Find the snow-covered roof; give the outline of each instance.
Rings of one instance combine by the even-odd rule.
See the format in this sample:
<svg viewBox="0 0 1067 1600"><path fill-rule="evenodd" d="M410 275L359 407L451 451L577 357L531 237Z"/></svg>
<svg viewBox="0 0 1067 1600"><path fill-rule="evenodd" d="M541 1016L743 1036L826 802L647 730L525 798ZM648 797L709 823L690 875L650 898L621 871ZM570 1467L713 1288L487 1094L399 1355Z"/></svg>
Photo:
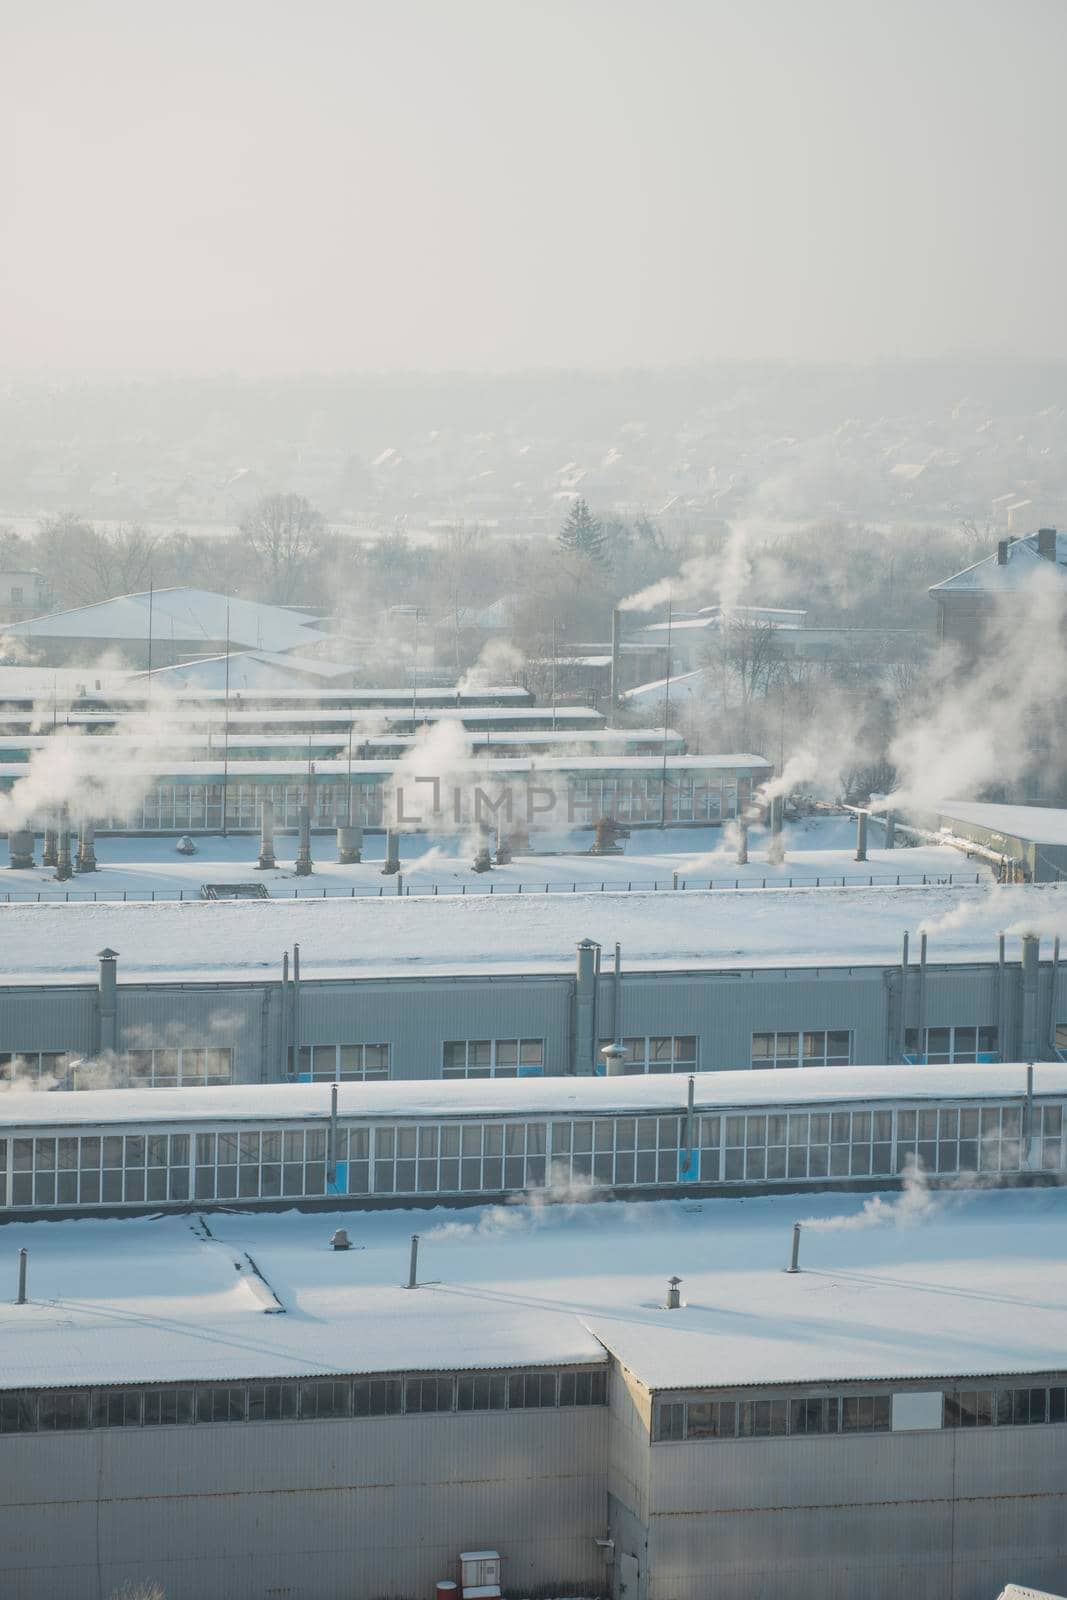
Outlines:
<svg viewBox="0 0 1067 1600"><path fill-rule="evenodd" d="M1046 807L947 800L938 804L936 811L942 822L960 822L995 831L1003 835L1049 845L1067 846L1067 810Z"/></svg>
<svg viewBox="0 0 1067 1600"><path fill-rule="evenodd" d="M1063 1190L914 1195L908 1200L819 1195L691 1202L598 1203L326 1214L212 1214L208 1240L179 1217L10 1223L4 1246L29 1251L29 1305L0 1304L0 1387L183 1381L597 1362L608 1350L653 1390L892 1379L912 1380L1059 1372L1067 1345L1067 1280L1061 1270L1067 1206ZM405 1290L409 1236L418 1222L420 1288ZM786 1276L792 1224L806 1219L799 1274ZM248 1257L288 1314L265 1316ZM662 1310L667 1279L681 1277L682 1308ZM337 1225L347 1228L356 1249L333 1252L328 1240Z"/></svg>
<svg viewBox="0 0 1067 1600"><path fill-rule="evenodd" d="M692 671L642 684L623 692L621 698L635 705L657 704L667 699L668 687L671 700L681 702L697 697L705 698L712 689L712 669L704 667Z"/></svg>
<svg viewBox="0 0 1067 1600"><path fill-rule="evenodd" d="M402 1080L337 1084L339 1116L346 1119L605 1115L616 1110L643 1114L670 1114L685 1108L688 1078L683 1074L612 1077L551 1077L484 1080ZM1010 1062L975 1066L915 1066L898 1063L880 1066L728 1071L694 1074L695 1106L703 1112L736 1107L811 1107L828 1104L1014 1097L1025 1093L1027 1066ZM45 1092L0 1090L0 1112L6 1129L106 1126L152 1122L187 1124L192 1121L256 1123L329 1116L331 1083L230 1085L206 1088L164 1089L143 1088ZM1043 1063L1036 1065L1034 1087L1036 1096L1067 1095L1067 1064Z"/></svg>
<svg viewBox="0 0 1067 1600"><path fill-rule="evenodd" d="M150 675L146 672L134 674L128 681L130 691L145 690L149 687L169 690L203 688L225 691L228 680L230 694L251 689L292 687L293 681L308 678L320 681L352 676L358 669L354 664L323 657L255 650L243 650L204 658L157 669Z"/></svg>
<svg viewBox="0 0 1067 1600"><path fill-rule="evenodd" d="M576 944L587 936L609 949L619 940L625 970L742 970L779 967L880 965L899 960L902 934L928 928L931 963L993 959L1000 930L1067 934L1067 886L994 885L969 888L929 887L602 893L558 895L438 896L162 903L40 903L0 905L0 939L6 954L0 985L95 980L95 953L107 944L120 952L119 980L253 982L278 977L280 952L299 941L305 979L572 971Z"/></svg>
<svg viewBox="0 0 1067 1600"><path fill-rule="evenodd" d="M155 639L216 642L226 637L228 613L231 644L282 652L308 646L319 638L312 618L302 612L193 588L175 587L117 597L98 603L5 625L5 632L12 637L37 640L56 639L91 639L101 641L147 641L150 608Z"/></svg>
<svg viewBox="0 0 1067 1600"><path fill-rule="evenodd" d="M1067 533L1056 533L1056 558L1054 562L1039 554L1037 533L1007 542L1007 561L1001 566L996 552L970 567L931 587L930 593L934 595L946 593L994 593L1018 590L1046 570L1053 572L1062 581L1067 575Z"/></svg>

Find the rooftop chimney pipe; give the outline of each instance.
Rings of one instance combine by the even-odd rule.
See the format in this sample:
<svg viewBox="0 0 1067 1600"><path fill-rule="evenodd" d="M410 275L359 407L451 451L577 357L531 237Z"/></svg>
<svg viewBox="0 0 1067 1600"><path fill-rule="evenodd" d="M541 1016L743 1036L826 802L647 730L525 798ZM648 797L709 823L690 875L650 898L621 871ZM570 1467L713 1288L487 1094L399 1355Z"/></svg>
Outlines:
<svg viewBox="0 0 1067 1600"><path fill-rule="evenodd" d="M14 869L28 869L34 866L33 854L34 844L34 835L30 829L21 828L9 832L9 868Z"/></svg>
<svg viewBox="0 0 1067 1600"><path fill-rule="evenodd" d="M680 1285L682 1281L678 1276L672 1276L668 1281L665 1309L680 1309Z"/></svg>
<svg viewBox="0 0 1067 1600"><path fill-rule="evenodd" d="M621 614L618 608L613 608L611 616L611 652L609 694L609 724L614 725L621 689Z"/></svg>
<svg viewBox="0 0 1067 1600"><path fill-rule="evenodd" d="M98 995L99 1035L101 1053L114 1053L116 1048L117 1030L117 953L108 947L98 953L99 965Z"/></svg>
<svg viewBox="0 0 1067 1600"><path fill-rule="evenodd" d="M1022 939L1022 996L1021 1055L1024 1060L1033 1061L1038 1054L1038 1023L1037 1008L1040 952L1040 938L1033 934L1025 934Z"/></svg>
<svg viewBox="0 0 1067 1600"><path fill-rule="evenodd" d="M97 868L97 861L95 853L95 832L93 824L88 821L83 821L79 831L75 870L79 873L95 872Z"/></svg>
<svg viewBox="0 0 1067 1600"><path fill-rule="evenodd" d="M68 881L73 875L73 868L71 858L69 817L65 805L61 812L55 877L57 881Z"/></svg>
<svg viewBox="0 0 1067 1600"><path fill-rule="evenodd" d="M20 1248L18 1255L17 1284L17 1295L16 1304L21 1305L27 1304L27 1274L28 1254L26 1248Z"/></svg>
<svg viewBox="0 0 1067 1600"><path fill-rule="evenodd" d="M787 1272L793 1275L799 1271L799 1254L802 1224L798 1222L793 1225L791 1259Z"/></svg>
<svg viewBox="0 0 1067 1600"><path fill-rule="evenodd" d="M274 811L273 800L268 796L264 796L261 805L261 832L259 856L257 862L257 870L270 870L275 868L276 862L274 843Z"/></svg>
<svg viewBox="0 0 1067 1600"><path fill-rule="evenodd" d="M868 832L868 813L864 809L856 812L856 842L855 859L859 862L867 862Z"/></svg>
<svg viewBox="0 0 1067 1600"><path fill-rule="evenodd" d="M1057 558L1057 532L1055 528L1042 528L1038 530L1037 545L1039 556L1054 563Z"/></svg>
<svg viewBox="0 0 1067 1600"><path fill-rule="evenodd" d="M312 875L313 869L310 840L311 820L311 812L309 802L300 807L299 820L299 843L295 866L295 875L300 876Z"/></svg>
<svg viewBox="0 0 1067 1600"><path fill-rule="evenodd" d="M414 1233L411 1237L409 1261L409 1279L406 1287L410 1289L417 1287L418 1251L419 1243L419 1235Z"/></svg>
<svg viewBox="0 0 1067 1600"><path fill-rule="evenodd" d="M746 821L740 816L737 821L737 836L738 834L736 861L737 865L748 865L748 827Z"/></svg>
<svg viewBox="0 0 1067 1600"><path fill-rule="evenodd" d="M895 848L896 819L896 813L888 810L885 814L885 840L884 849L891 850Z"/></svg>
<svg viewBox="0 0 1067 1600"><path fill-rule="evenodd" d="M361 862L363 839L363 830L361 825L343 824L337 826L336 838L337 842L337 864L356 864Z"/></svg>
<svg viewBox="0 0 1067 1600"><path fill-rule="evenodd" d="M400 868L397 832L392 829L387 829L385 836L385 860L381 871L383 875L392 875L398 873Z"/></svg>

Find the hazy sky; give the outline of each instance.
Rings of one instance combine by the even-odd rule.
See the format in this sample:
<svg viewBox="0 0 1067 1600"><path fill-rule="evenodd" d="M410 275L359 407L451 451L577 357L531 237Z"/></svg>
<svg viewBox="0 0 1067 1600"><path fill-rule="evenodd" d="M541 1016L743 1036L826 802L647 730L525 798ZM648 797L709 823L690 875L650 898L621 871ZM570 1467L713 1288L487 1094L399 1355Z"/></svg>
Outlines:
<svg viewBox="0 0 1067 1600"><path fill-rule="evenodd" d="M1066 0L304 0L0 0L0 363L4 368L275 370L667 364L725 357L832 359L979 353L1067 356L1063 285L1067 248L1062 85L1067 61Z"/></svg>

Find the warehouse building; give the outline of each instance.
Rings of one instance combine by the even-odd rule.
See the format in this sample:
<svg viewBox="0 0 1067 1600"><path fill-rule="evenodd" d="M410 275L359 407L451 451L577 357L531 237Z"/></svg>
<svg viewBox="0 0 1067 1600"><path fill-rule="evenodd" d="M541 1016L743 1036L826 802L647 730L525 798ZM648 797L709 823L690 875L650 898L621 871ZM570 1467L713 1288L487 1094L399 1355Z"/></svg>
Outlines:
<svg viewBox="0 0 1067 1600"><path fill-rule="evenodd" d="M984 1193L922 1203L921 1226L894 1227L896 1201L810 1196L782 1200L542 1207L470 1212L462 1224L425 1217L417 1252L409 1252L410 1214L171 1217L9 1225L3 1242L28 1253L25 1303L0 1305L0 1583L16 1600L62 1600L136 1581L161 1583L169 1600L247 1600L280 1590L296 1600L334 1600L339 1593L420 1597L459 1574L460 1551L499 1551L504 1593L611 1595L617 1600L823 1600L826 1594L988 1600L1009 1570L1020 1583L1054 1589L1067 1561L1063 1487L1067 1465L1067 1292L1060 1269L1065 1212L1062 1193ZM791 1229L803 1206L799 1272L789 1273ZM348 1228L354 1249L329 1248L337 1224Z"/></svg>
<svg viewBox="0 0 1067 1600"><path fill-rule="evenodd" d="M977 1065L995 1059L1052 1059L1067 1043L1067 998L1057 942L999 937L1005 919L1058 923L1067 907L1067 889L909 888L577 894L136 904L13 904L0 910L9 958L0 982L0 1049L7 1074L63 1079L74 1061L99 1059L145 1085L436 1078L593 1075L603 1063L602 1045L619 1040L622 1066L630 1074L853 1065L912 1060ZM940 921L948 925L923 941L915 930Z"/></svg>
<svg viewBox="0 0 1067 1600"><path fill-rule="evenodd" d="M922 819L955 841L963 841L984 856L1015 867L1026 881L1038 883L1062 882L1067 878L1067 810L1049 807L985 803L949 800L940 804L934 817Z"/></svg>
<svg viewBox="0 0 1067 1600"><path fill-rule="evenodd" d="M597 1186L616 1194L729 1193L887 1186L918 1163L933 1181L956 1184L968 1175L1063 1179L1067 1067L1044 1064L1035 1069L1003 1064L977 1073L960 1066L789 1070L582 1080L563 1091L558 1081L347 1084L185 1089L106 1089L90 1094L45 1094L16 1090L4 1096L5 1125L0 1137L0 1202L14 1214L85 1215L196 1207L276 1208L279 1204L372 1206L451 1204Z"/></svg>

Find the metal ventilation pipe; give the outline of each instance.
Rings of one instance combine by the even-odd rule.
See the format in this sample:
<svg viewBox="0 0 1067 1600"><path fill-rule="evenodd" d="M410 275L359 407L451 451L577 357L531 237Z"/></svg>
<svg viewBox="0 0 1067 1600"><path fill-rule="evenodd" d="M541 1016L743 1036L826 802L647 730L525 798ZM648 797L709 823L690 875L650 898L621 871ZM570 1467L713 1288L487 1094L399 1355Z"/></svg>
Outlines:
<svg viewBox="0 0 1067 1600"><path fill-rule="evenodd" d="M682 1123L682 1145L685 1167L689 1166L695 1141L696 1126L695 1111L695 1079L691 1074L688 1079L686 1113Z"/></svg>
<svg viewBox="0 0 1067 1600"><path fill-rule="evenodd" d="M1030 1062L1026 1068L1026 1085L1021 1134L1021 1165L1029 1165L1032 1159L1034 1138L1034 1065Z"/></svg>
<svg viewBox="0 0 1067 1600"><path fill-rule="evenodd" d="M856 840L855 859L859 862L866 862L868 858L868 812L860 809L856 814Z"/></svg>
<svg viewBox="0 0 1067 1600"><path fill-rule="evenodd" d="M27 1287L28 1253L25 1248L20 1248L18 1255L17 1282L17 1293L16 1304L23 1305L27 1303Z"/></svg>
<svg viewBox="0 0 1067 1600"><path fill-rule="evenodd" d="M668 1281L668 1285L665 1306L667 1310L679 1309L681 1304L680 1299L680 1287L682 1280L676 1276L672 1276Z"/></svg>
<svg viewBox="0 0 1067 1600"><path fill-rule="evenodd" d="M613 726L621 692L621 635L622 629L621 614L618 608L613 608L611 616L611 650L609 696L609 723Z"/></svg>
<svg viewBox="0 0 1067 1600"><path fill-rule="evenodd" d="M357 864L361 862L363 839L363 830L361 825L339 824L336 831L337 855L337 864Z"/></svg>
<svg viewBox="0 0 1067 1600"><path fill-rule="evenodd" d="M295 866L295 875L300 876L312 875L313 865L311 853L311 814L309 804L305 803L300 809L299 818L299 843Z"/></svg>
<svg viewBox="0 0 1067 1600"><path fill-rule="evenodd" d="M94 825L89 821L83 821L79 831L75 869L79 874L97 871L97 860L95 850L95 832Z"/></svg>
<svg viewBox="0 0 1067 1600"><path fill-rule="evenodd" d="M9 833L9 868L14 869L28 869L34 866L33 852L34 848L34 835L30 829L20 828Z"/></svg>
<svg viewBox="0 0 1067 1600"><path fill-rule="evenodd" d="M399 872L400 866L398 839L397 831L387 828L385 836L385 859L381 871L383 875L393 875Z"/></svg>
<svg viewBox="0 0 1067 1600"><path fill-rule="evenodd" d="M276 868L276 861L274 841L274 802L269 796L265 796L261 803L260 849L257 864L257 870L270 870Z"/></svg>
<svg viewBox="0 0 1067 1600"><path fill-rule="evenodd" d="M411 1289L417 1287L418 1254L419 1244L419 1235L414 1233L411 1237L409 1260L409 1276L406 1288Z"/></svg>
<svg viewBox="0 0 1067 1600"><path fill-rule="evenodd" d="M1020 1043L1022 1059L1032 1062L1038 1054L1038 996L1040 945L1039 936L1027 933L1022 939L1022 1010Z"/></svg>
<svg viewBox="0 0 1067 1600"><path fill-rule="evenodd" d="M98 953L99 967L98 990L99 1042L101 1053L115 1054L117 1043L117 953L108 947Z"/></svg>
<svg viewBox="0 0 1067 1600"><path fill-rule="evenodd" d="M590 939L583 939L577 946L577 958L575 988L574 1071L576 1075L593 1075L595 1070L595 1024L598 945Z"/></svg>
<svg viewBox="0 0 1067 1600"><path fill-rule="evenodd" d="M902 941L902 949L900 969L900 1011L898 1029L898 1048L896 1052L903 1060L907 1045L907 1018L909 962L909 933L904 931Z"/></svg>
<svg viewBox="0 0 1067 1600"><path fill-rule="evenodd" d="M282 1071L283 1078L296 1072L291 1053L291 1005L289 971L290 959L288 949L283 953L281 987L281 1015L280 1019Z"/></svg>
<svg viewBox="0 0 1067 1600"><path fill-rule="evenodd" d="M73 869L71 857L71 837L68 812L65 805L61 813L55 877L57 881L68 881L73 875Z"/></svg>
<svg viewBox="0 0 1067 1600"><path fill-rule="evenodd" d="M737 832L738 838L736 860L736 865L747 865L749 860L748 849L748 828L747 823L740 815L737 820Z"/></svg>
<svg viewBox="0 0 1067 1600"><path fill-rule="evenodd" d="M784 797L778 793L770 800L769 823L771 835L775 837L780 836L783 830L784 812Z"/></svg>
<svg viewBox="0 0 1067 1600"><path fill-rule="evenodd" d="M802 1227L802 1223L798 1222L793 1225L791 1256L790 1266L785 1270L792 1275L799 1271L799 1255Z"/></svg>
<svg viewBox="0 0 1067 1600"><path fill-rule="evenodd" d="M54 825L46 826L44 837L44 845L42 855L42 865L46 866L55 867L58 861L58 832Z"/></svg>
<svg viewBox="0 0 1067 1600"><path fill-rule="evenodd" d="M1047 1025L1045 1031L1045 1041L1050 1059L1055 1059L1056 1037L1057 995L1060 960L1060 936L1056 935L1054 939L1049 985L1047 1012Z"/></svg>
<svg viewBox="0 0 1067 1600"><path fill-rule="evenodd" d="M927 935L924 931L920 937L920 952L918 986L918 1015L917 1020L918 1056L920 1064L927 1064L927 1026L926 1022L927 1012Z"/></svg>
<svg viewBox="0 0 1067 1600"><path fill-rule="evenodd" d="M895 841L897 821L895 812L888 810L885 814L885 839L884 848L892 851L895 847Z"/></svg>
<svg viewBox="0 0 1067 1600"><path fill-rule="evenodd" d="M300 957L300 945L294 942L292 968L292 994L291 1017L292 1053L292 1070L295 1077L300 1072L300 1031L301 1017L300 1004L301 1000Z"/></svg>

